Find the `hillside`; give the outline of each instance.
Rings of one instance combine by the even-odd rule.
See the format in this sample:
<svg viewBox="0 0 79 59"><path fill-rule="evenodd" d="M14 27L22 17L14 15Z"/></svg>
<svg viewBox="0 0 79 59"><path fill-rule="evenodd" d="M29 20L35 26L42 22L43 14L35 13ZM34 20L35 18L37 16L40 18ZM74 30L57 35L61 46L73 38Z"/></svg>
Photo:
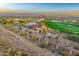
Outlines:
<svg viewBox="0 0 79 59"><path fill-rule="evenodd" d="M12 32L7 30L1 26L0 27L0 45L1 43L2 42L3 42L2 45L5 45L1 47L1 45L0 46L1 48L0 49L2 51L0 54L1 56L2 54L5 55L5 53L1 53L4 52L5 49L7 49L6 45L7 46L9 46L7 47L12 48L16 50L20 50L25 51L26 54L29 55L55 55L51 53L52 52L45 49L42 49L39 47L33 44L29 41L24 39L24 38L19 36L16 34Z"/></svg>

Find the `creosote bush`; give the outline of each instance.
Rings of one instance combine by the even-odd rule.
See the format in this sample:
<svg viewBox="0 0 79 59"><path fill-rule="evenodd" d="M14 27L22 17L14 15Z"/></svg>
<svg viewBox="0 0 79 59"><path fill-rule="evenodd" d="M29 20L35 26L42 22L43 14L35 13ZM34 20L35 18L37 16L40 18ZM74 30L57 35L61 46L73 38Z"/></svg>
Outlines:
<svg viewBox="0 0 79 59"><path fill-rule="evenodd" d="M27 55L24 51L20 50L16 50L11 48L9 48L4 51L4 55L13 56L23 56Z"/></svg>
<svg viewBox="0 0 79 59"><path fill-rule="evenodd" d="M39 39L35 36L32 36L32 41L37 41Z"/></svg>
<svg viewBox="0 0 79 59"><path fill-rule="evenodd" d="M48 41L43 41L42 43L41 41L40 47L44 48L48 48L48 45L49 47Z"/></svg>

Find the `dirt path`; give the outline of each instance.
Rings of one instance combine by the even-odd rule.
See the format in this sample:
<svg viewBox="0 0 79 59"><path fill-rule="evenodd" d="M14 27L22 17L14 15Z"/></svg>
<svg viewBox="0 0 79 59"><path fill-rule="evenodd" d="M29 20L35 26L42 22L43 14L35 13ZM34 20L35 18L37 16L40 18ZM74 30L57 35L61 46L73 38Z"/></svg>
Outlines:
<svg viewBox="0 0 79 59"><path fill-rule="evenodd" d="M0 52L0 56L3 56L3 54L4 53Z"/></svg>

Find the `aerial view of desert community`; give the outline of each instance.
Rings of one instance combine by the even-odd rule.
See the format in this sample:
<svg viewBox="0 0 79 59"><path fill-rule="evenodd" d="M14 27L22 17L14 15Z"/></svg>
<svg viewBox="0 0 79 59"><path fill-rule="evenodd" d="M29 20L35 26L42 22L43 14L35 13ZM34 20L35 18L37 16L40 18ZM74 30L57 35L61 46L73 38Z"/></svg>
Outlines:
<svg viewBox="0 0 79 59"><path fill-rule="evenodd" d="M77 3L2 3L4 4L0 4L0 56L79 56L79 4Z"/></svg>

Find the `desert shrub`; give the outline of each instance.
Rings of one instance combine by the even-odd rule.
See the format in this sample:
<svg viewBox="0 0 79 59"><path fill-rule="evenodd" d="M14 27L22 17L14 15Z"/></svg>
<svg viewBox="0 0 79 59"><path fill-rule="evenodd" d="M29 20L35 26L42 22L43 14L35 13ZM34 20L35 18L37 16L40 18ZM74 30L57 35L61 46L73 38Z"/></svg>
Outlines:
<svg viewBox="0 0 79 59"><path fill-rule="evenodd" d="M66 29L62 32L64 32L70 34L72 33L70 30Z"/></svg>
<svg viewBox="0 0 79 59"><path fill-rule="evenodd" d="M42 43L41 41L40 47L44 48L48 48L48 45L49 47L48 41L43 41Z"/></svg>
<svg viewBox="0 0 79 59"><path fill-rule="evenodd" d="M18 50L16 50L12 48L8 48L4 51L4 55L11 56L19 56L28 55L23 52L24 51Z"/></svg>
<svg viewBox="0 0 79 59"><path fill-rule="evenodd" d="M35 36L32 36L32 41L37 41L39 39Z"/></svg>
<svg viewBox="0 0 79 59"><path fill-rule="evenodd" d="M63 56L67 56L68 54L69 53L62 51L60 51L57 53Z"/></svg>
<svg viewBox="0 0 79 59"><path fill-rule="evenodd" d="M17 56L22 56L23 54L23 52L21 51L16 51L15 54Z"/></svg>
<svg viewBox="0 0 79 59"><path fill-rule="evenodd" d="M4 55L8 55L9 57L9 55L13 56L14 54L14 50L11 48L7 48L6 50L5 48Z"/></svg>
<svg viewBox="0 0 79 59"><path fill-rule="evenodd" d="M27 56L28 55L27 52L22 51L24 50L16 50L14 55L17 56Z"/></svg>

